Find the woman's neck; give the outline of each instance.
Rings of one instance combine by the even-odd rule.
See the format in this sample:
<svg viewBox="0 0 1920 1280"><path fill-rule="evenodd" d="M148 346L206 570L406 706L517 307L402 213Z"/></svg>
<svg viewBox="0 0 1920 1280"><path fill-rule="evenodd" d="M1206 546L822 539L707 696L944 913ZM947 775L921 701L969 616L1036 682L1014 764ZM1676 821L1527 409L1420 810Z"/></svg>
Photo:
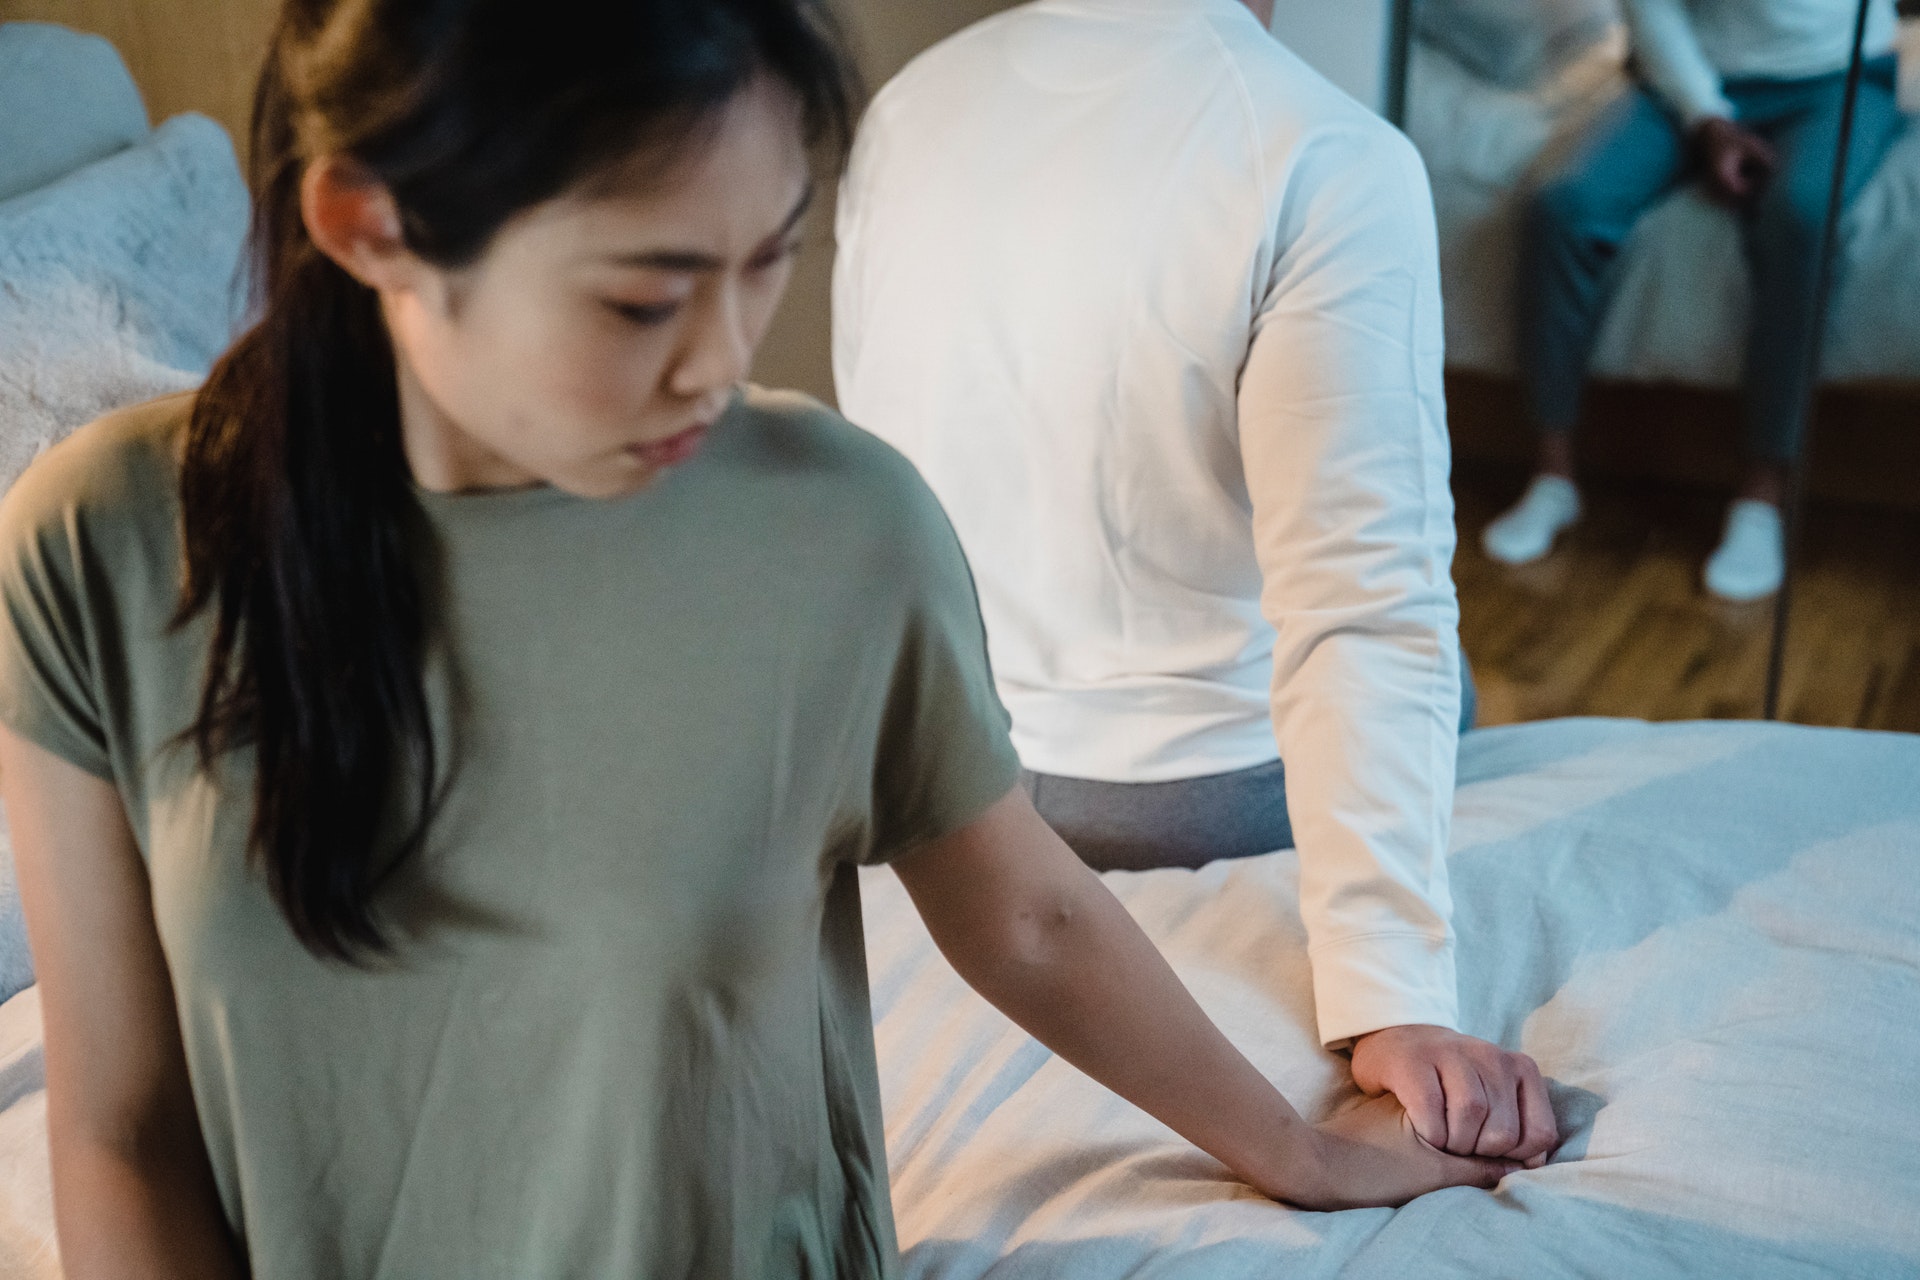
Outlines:
<svg viewBox="0 0 1920 1280"><path fill-rule="evenodd" d="M428 491L449 493L524 488L540 483L536 478L479 443L448 416L426 391L403 354L396 349L395 358L403 450L416 485Z"/></svg>

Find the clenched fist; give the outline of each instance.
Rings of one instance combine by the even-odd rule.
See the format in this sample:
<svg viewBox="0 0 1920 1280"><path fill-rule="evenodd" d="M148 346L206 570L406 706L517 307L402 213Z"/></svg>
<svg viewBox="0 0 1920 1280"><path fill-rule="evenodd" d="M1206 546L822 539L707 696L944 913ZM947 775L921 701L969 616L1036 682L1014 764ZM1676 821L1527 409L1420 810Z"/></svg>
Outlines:
<svg viewBox="0 0 1920 1280"><path fill-rule="evenodd" d="M1386 1028L1360 1037L1352 1048L1352 1071L1356 1084L1369 1095L1391 1093L1399 1100L1418 1135L1433 1147L1455 1155L1505 1159L1538 1168L1558 1141L1557 1127L1539 1069L1530 1057L1442 1027L1416 1024Z"/></svg>

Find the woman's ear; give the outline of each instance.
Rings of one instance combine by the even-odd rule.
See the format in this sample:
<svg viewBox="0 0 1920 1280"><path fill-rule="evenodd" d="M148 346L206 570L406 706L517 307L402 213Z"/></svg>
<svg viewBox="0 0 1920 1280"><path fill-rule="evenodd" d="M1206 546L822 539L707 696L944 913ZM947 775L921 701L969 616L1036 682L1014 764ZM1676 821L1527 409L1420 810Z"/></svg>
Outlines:
<svg viewBox="0 0 1920 1280"><path fill-rule="evenodd" d="M381 292L404 289L413 284L419 261L405 245L398 208L389 190L362 165L346 156L328 155L310 162L301 179L301 210L308 233L316 247L364 285Z"/></svg>

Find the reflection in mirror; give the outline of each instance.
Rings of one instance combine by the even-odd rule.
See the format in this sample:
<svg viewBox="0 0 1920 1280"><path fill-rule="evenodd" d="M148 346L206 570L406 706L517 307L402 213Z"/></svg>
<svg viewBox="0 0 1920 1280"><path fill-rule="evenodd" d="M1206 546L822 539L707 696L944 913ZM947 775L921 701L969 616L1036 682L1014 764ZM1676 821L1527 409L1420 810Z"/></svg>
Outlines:
<svg viewBox="0 0 1920 1280"><path fill-rule="evenodd" d="M1780 669L1783 714L1817 722L1920 729L1920 431L1920 320L1920 136L1903 111L1895 0L1844 0L1417 0L1406 64L1406 127L1428 162L1440 225L1461 544L1462 633L1482 686L1484 722L1583 713L1675 718L1759 715L1765 707L1775 604L1786 576L1789 480L1814 439L1795 639ZM1818 327L1818 276L1856 26L1862 42L1827 323ZM1818 413L1808 415L1818 330ZM1912 85L1920 49L1903 68Z"/></svg>

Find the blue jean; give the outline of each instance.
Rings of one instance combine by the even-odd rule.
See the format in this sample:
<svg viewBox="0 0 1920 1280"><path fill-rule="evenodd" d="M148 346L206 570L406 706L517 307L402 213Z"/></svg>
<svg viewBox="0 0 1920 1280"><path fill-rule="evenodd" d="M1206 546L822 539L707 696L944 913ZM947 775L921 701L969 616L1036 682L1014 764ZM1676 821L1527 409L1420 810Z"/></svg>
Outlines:
<svg viewBox="0 0 1920 1280"><path fill-rule="evenodd" d="M1645 91L1636 87L1610 106L1530 199L1522 231L1518 318L1522 373L1537 426L1548 432L1570 431L1577 421L1580 397L1619 252L1639 217L1691 174L1690 148L1676 120ZM1724 86L1740 123L1766 139L1779 152L1779 168L1743 213L1745 246L1753 277L1753 314L1745 362L1746 450L1756 460L1787 461L1799 453L1800 409L1808 392L1803 354L1812 335L1818 257L1844 98L1844 73L1800 80L1735 80ZM1895 59L1890 56L1866 63L1858 100L1843 197L1849 202L1869 180L1902 126L1894 91Z"/></svg>

